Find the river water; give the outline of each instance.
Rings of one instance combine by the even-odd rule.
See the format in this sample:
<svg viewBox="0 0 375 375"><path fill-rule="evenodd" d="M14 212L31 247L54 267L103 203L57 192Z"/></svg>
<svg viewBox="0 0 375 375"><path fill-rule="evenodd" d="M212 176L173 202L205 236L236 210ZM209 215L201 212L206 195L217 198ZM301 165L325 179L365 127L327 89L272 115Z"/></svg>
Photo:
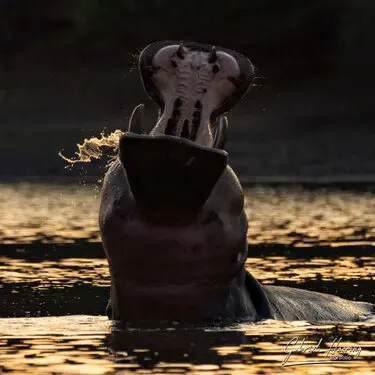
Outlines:
<svg viewBox="0 0 375 375"><path fill-rule="evenodd" d="M267 321L256 324L245 324L222 327L203 327L169 324L152 327L114 327L104 315L109 286L109 272L98 234L97 217L100 184L62 182L16 182L0 184L0 335L0 373L35 374L123 374L128 373L257 374L366 374L375 373L375 322L312 325L307 322L283 322ZM317 187L257 185L245 188L246 209L249 220L249 255L247 267L262 283L291 286L335 294L345 298L375 303L375 187L361 187L335 186Z"/></svg>

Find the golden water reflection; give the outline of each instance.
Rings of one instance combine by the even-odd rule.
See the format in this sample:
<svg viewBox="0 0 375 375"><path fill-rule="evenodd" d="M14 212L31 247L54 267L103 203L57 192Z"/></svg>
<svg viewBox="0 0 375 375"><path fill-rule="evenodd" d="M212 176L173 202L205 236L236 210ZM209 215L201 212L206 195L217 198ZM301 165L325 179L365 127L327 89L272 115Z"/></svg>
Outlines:
<svg viewBox="0 0 375 375"><path fill-rule="evenodd" d="M198 374L368 374L375 373L375 322L314 326L304 322L279 322L269 321L258 324L246 324L223 328L172 327L149 330L113 330L107 318L102 316L77 315L70 316L31 318L0 318L0 373L23 374L158 374L175 373ZM363 192L335 191L320 189L311 191L300 188L254 187L246 190L246 211L249 218L249 240L254 244L285 244L297 246L310 246L326 244L374 244L375 194ZM36 241L67 244L82 239L99 243L97 221L99 188L93 185L15 183L0 185L0 242L21 244ZM14 258L0 257L0 292L3 298L1 306L5 312L20 310L25 317L24 309L48 309L37 304L61 298L54 307L61 315L62 303L77 297L78 311L90 311L84 304L100 302L99 311L104 311L105 301L97 298L98 290L107 296L109 284L109 273L106 259L80 258L75 258L35 261ZM327 292L351 299L374 301L375 259L360 253L356 256L334 256L320 252L319 257L304 259L282 256L255 256L247 259L246 268L264 284L286 284L304 288L321 286ZM356 360L298 366L282 367L286 345L293 339L305 340L304 345L316 345L321 337L325 340L322 348L326 348L342 336L341 347L361 346L361 353ZM292 354L290 361L325 360L324 352L302 353ZM91 296L77 295L77 291L85 292L95 291ZM66 311L73 313L69 304ZM34 302L35 295L41 298Z"/></svg>
<svg viewBox="0 0 375 375"><path fill-rule="evenodd" d="M355 323L348 325L328 325L314 326L304 322L283 322L267 321L256 324L244 324L223 328L174 327L155 329L130 329L126 330L112 329L108 320L104 317L82 316L66 316L62 317L0 319L0 349L1 367L4 372L23 374L121 374L129 373L146 374L184 373L189 374L277 374L281 373L292 374L373 374L375 351L375 326L370 323ZM295 366L295 362L316 361L327 361L344 348L357 348L361 349L359 355L353 355L354 360L343 360L332 363L326 363ZM292 343L303 341L303 347L316 347L321 338L320 352L294 351L298 347ZM341 341L335 346L331 345L341 336ZM282 366L283 363L294 366Z"/></svg>
<svg viewBox="0 0 375 375"><path fill-rule="evenodd" d="M287 257L275 256L267 256L260 258L247 258L246 269L264 284L272 284L284 281L299 284L317 280L326 281L335 280L339 281L346 280L359 280L364 281L375 280L375 257L354 257L346 256L335 258L292 259ZM77 284L86 284L96 287L108 287L110 283L108 264L106 259L67 258L56 261L31 262L21 259L13 259L2 257L0 261L0 285L6 283L28 283L31 289L41 290L53 287L54 289L71 287Z"/></svg>
<svg viewBox="0 0 375 375"><path fill-rule="evenodd" d="M85 238L92 241L99 241L98 224L98 213L99 189L97 185L25 183L14 183L10 184L0 184L0 243L29 243L36 240L48 243L55 243L59 242L68 243L73 242L77 239Z"/></svg>
<svg viewBox="0 0 375 375"><path fill-rule="evenodd" d="M358 192L320 188L321 189L308 190L301 187L278 187L256 186L245 189L246 203L246 212L249 219L248 239L253 244L292 244L296 246L309 246L330 244L375 245L375 194L371 192ZM86 239L91 242L100 242L98 227L99 184L27 183L16 183L0 184L0 243L29 243L36 240L48 243L68 243L80 239Z"/></svg>

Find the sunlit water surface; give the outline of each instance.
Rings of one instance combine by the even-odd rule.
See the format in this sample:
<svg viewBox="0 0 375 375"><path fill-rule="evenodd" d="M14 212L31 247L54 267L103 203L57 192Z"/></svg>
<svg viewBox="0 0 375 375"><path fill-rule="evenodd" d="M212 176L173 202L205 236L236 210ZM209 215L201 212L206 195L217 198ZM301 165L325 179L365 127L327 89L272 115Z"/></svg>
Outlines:
<svg viewBox="0 0 375 375"><path fill-rule="evenodd" d="M125 329L113 327L104 314L109 288L108 268L99 240L97 221L99 186L90 184L69 184L14 183L0 185L0 321L0 373L37 374L122 374L129 373L262 374L292 373L311 374L372 374L375 368L375 323L325 324L314 326L304 322L280 322L268 321L257 324L245 324L228 327L193 327L171 324L150 328L129 327ZM249 219L250 256L246 266L262 283L292 286L334 294L350 299L375 302L375 246L375 195L371 189L357 191L332 188L306 189L299 187L257 187L246 188L246 208ZM317 347L320 339L319 350L293 353L283 366L290 349ZM299 365L294 363L307 361L323 362ZM345 348L352 351L350 358L344 355Z"/></svg>
<svg viewBox="0 0 375 375"><path fill-rule="evenodd" d="M246 211L249 221L249 242L253 244L292 244L296 246L305 246L330 244L375 245L375 187L358 191L347 190L335 188L304 189L303 187L277 187L255 186L245 189L246 201ZM26 243L37 240L45 242L61 242L66 243L81 239L99 242L98 224L97 226L100 184L34 183L20 183L0 184L0 243Z"/></svg>
<svg viewBox="0 0 375 375"><path fill-rule="evenodd" d="M194 327L172 326L155 329L112 329L106 317L81 316L64 317L0 319L0 355L4 372L17 372L21 374L106 374L135 372L141 374L185 373L194 374L275 374L279 373L296 374L348 373L355 374L370 374L373 369L373 361L375 353L375 330L372 324L329 325L313 326L303 322L284 323L269 321L257 324L246 324L229 327ZM345 348L351 348L354 359L337 361L333 363L325 362L336 356L341 355ZM305 347L316 346L323 337L318 351L309 354L294 352L302 342ZM321 364L295 365L306 361L319 361ZM340 337L344 338L337 343Z"/></svg>

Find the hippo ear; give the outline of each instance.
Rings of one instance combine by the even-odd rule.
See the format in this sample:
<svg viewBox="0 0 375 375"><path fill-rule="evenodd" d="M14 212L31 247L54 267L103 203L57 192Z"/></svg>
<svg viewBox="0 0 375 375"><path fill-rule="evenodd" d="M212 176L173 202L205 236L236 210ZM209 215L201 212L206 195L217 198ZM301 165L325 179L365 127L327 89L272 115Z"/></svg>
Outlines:
<svg viewBox="0 0 375 375"><path fill-rule="evenodd" d="M228 120L226 116L222 116L224 117L221 117L217 125L214 137L213 143L213 147L219 149L224 149L226 143L227 137L228 124Z"/></svg>
<svg viewBox="0 0 375 375"><path fill-rule="evenodd" d="M139 134L142 134L142 121L144 113L144 104L139 104L139 105L135 107L130 118L128 128L128 132Z"/></svg>

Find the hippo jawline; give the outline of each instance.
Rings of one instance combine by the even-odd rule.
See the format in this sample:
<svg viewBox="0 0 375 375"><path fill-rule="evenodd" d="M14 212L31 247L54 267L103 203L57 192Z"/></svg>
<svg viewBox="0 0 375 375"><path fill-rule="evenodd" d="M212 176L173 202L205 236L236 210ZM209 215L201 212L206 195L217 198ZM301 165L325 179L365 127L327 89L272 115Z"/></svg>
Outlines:
<svg viewBox="0 0 375 375"><path fill-rule="evenodd" d="M141 206L149 208L156 208L185 210L197 212L207 200L217 182L227 166L227 151L199 145L191 141L173 136L164 135L154 136L134 134L128 132L121 137L119 147L119 156L126 173L132 193L137 203Z"/></svg>

